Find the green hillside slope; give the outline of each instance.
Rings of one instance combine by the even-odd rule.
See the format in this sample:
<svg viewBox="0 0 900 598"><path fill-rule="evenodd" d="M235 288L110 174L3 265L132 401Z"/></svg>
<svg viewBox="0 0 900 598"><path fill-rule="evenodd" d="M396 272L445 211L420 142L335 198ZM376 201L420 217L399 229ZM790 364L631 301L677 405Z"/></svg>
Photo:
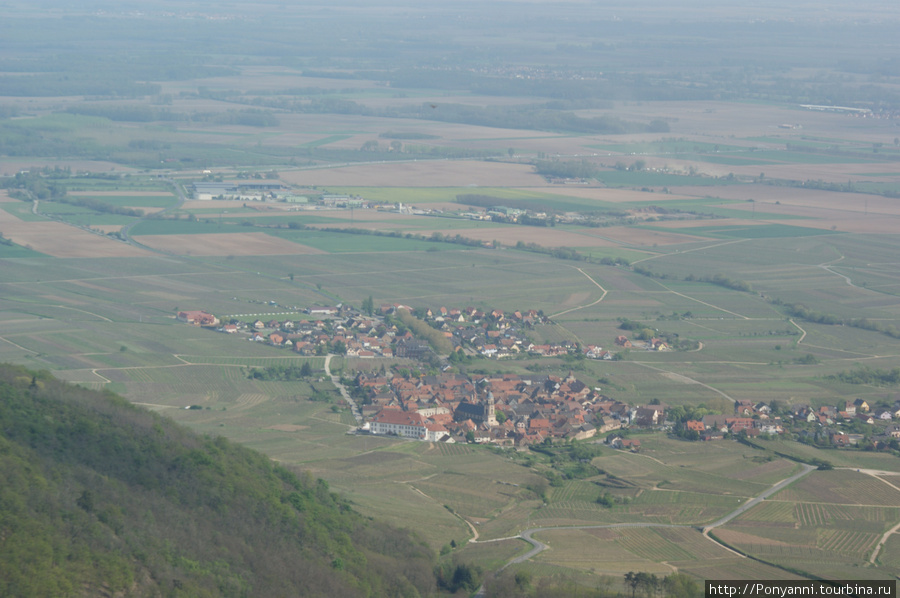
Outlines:
<svg viewBox="0 0 900 598"><path fill-rule="evenodd" d="M426 595L434 592L434 554L412 534L379 524L357 514L322 481L291 473L262 455L220 438L200 437L151 412L136 408L120 397L67 385L47 375L11 366L0 366L0 596L45 596L409 596Z"/></svg>

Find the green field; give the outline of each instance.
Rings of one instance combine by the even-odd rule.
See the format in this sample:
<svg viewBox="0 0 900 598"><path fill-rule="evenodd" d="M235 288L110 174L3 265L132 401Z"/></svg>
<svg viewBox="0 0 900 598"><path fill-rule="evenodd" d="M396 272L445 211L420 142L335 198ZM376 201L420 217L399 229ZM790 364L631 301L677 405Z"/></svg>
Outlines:
<svg viewBox="0 0 900 598"><path fill-rule="evenodd" d="M413 529L444 561L494 572L529 548L519 535L531 528L550 549L506 571L534 575L532 592L520 586L504 595L541 595L541 583L648 598L665 594L621 584L628 571L709 579L891 579L899 574L900 462L886 422L799 423L789 408L836 406L862 398L875 408L892 407L900 396L893 371L900 367L900 138L896 137L896 10L834 2L821 9L652 4L598 11L589 3L462 4L358 6L338 3L327 7L233 3L217 14L103 11L78 7L38 12L19 2L6 13L0 118L0 358L93 389L114 392L210 437L225 436L324 480L362 515ZM678 437L678 428L624 431L642 444L634 454L601 444L610 431L586 440L594 458L577 460L564 446L506 449L463 443L425 443L354 433L358 423L324 370L326 359L175 321L180 310L205 310L226 321L318 320L302 311L312 306L361 306L374 305L541 312L549 323L511 325L524 344L571 343L572 354L543 358L525 351L502 362L473 355L462 362L329 357L331 372L351 380L359 370L400 372L573 376L599 393L634 406L659 403L672 415L734 414L735 401L777 403L781 437L693 442ZM275 183L283 187L265 201L180 203L195 181ZM468 218L492 205L554 215L546 228ZM803 469L803 462L824 465L705 535L699 531ZM412 210L339 209L316 204L321 194L344 194ZM253 380L252 369L304 364L314 371L302 381ZM828 431L858 433L860 448L827 448ZM536 408L521 396L506 412L534 420ZM505 322L482 322L468 338L507 330ZM284 192L309 197L305 210L276 200ZM612 360L587 359L580 350L590 345L610 352ZM379 337L404 336L405 324L370 331ZM518 389L523 395L558 382L546 377ZM881 373L861 383L844 374L865 368ZM672 350L647 350L649 338L663 338ZM432 323L448 336L456 325Z"/></svg>
<svg viewBox="0 0 900 598"><path fill-rule="evenodd" d="M731 441L691 443L660 433L631 433L643 443L638 455L602 447L595 475L548 484L555 464L541 452L503 451L461 444L437 445L346 433L357 425L348 409L333 402L308 400L336 391L322 373L323 360L174 322L178 310L199 309L243 321L300 316L311 305L403 303L414 306L544 311L553 322L525 331L533 343L569 341L600 346L617 354L618 361L524 357L507 361L474 360L468 372L574 375L606 395L636 405L652 401L731 414L734 399L832 406L854 397L889 405L897 388L840 382L829 376L864 365L889 370L900 362L892 327L900 326L897 236L793 225L800 216L767 212L768 202L753 212L746 200L717 198L717 188L740 185L748 174L679 176L651 171L608 170L594 184L620 188L623 201L598 201L582 187L428 186L420 178L410 185L307 185L325 191L426 208L470 193L533 209L613 215L616 226L558 225L553 231L588 260L560 260L543 253L476 247L418 238L465 229L538 236L547 230L458 218L356 211L330 214L202 208L139 220L130 235L266 234L321 251L302 255L244 255L237 241L233 255L47 259L32 248L1 244L0 359L42 369L88 388L111 390L209 436L224 435L325 479L361 513L416 529L436 551L456 543L448 557L496 569L527 548L515 535L534 527L580 527L538 533L552 547L522 567L539 575L566 574L590 586L637 569L665 576L676 569L698 578L790 579L794 574L775 565L822 576L877 577L895 575L900 559L896 536L889 537L874 566L866 565L882 535L900 521L900 494L881 480L852 470L860 468L900 472L895 453L821 449L786 439L757 441L757 449ZM133 157L153 161L168 152L182 172L169 172L187 186L205 166L226 167L222 176L293 169L314 181L315 165L354 156L355 149L334 149L380 129L329 122L297 141L285 130L218 130L214 127L135 125L146 140L182 139L164 151L128 149ZM545 141L730 167L789 164L792 168L883 160L862 155L865 146L850 140L840 146L858 157L743 147L738 140L625 142L607 136L511 136L430 140L452 150L461 144L527 146L537 155ZM175 206L176 196L129 196L133 191L172 191L155 173L66 178L65 186L112 207L163 208ZM761 560L740 559L694 529L715 521L800 469L799 461L822 459L841 469L813 473L716 530L724 542ZM92 144L127 144L128 133L110 120L60 115L20 120L23 127L71 136L91 133ZM626 318L658 334L702 344L689 351L654 352L614 345ZM41 200L40 212L81 225L119 225L136 221L70 204ZM316 371L308 381L262 382L247 378L251 369L308 361ZM47 221L27 202L5 202L1 208L24 224ZM790 314L793 303L846 320L842 326ZM331 368L352 376L354 367L380 367L352 359L334 359ZM653 244L652 232L691 235L690 242ZM379 228L381 235L329 232L315 228ZM790 143L828 150L831 140L805 139ZM687 226L659 226L663 218L696 219ZM634 267L602 265L600 259L625 257ZM391 94L363 91L348 94L383 101ZM755 218L757 225L724 223L722 217ZM584 528L653 522L654 528ZM848 325L859 317L878 324L879 330ZM871 183L867 192L890 192L892 183ZM465 168L443 159L426 168ZM678 197L657 192L662 186L681 187ZM612 506L597 502L608 491Z"/></svg>

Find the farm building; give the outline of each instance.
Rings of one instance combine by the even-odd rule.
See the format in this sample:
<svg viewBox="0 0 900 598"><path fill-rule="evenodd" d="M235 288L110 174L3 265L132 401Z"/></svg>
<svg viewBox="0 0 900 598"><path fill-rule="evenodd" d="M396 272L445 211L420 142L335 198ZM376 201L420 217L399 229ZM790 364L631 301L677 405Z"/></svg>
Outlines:
<svg viewBox="0 0 900 598"><path fill-rule="evenodd" d="M219 320L213 315L203 311L179 311L176 317L177 320L183 322L197 326L215 326L219 324Z"/></svg>

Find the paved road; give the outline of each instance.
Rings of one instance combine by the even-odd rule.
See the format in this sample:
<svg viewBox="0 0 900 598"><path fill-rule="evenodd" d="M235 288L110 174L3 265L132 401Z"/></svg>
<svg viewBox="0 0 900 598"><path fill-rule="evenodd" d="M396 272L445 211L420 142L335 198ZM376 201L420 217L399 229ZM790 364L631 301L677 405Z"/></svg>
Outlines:
<svg viewBox="0 0 900 598"><path fill-rule="evenodd" d="M356 421L358 426L362 424L362 415L357 405L350 395L349 392L341 382L339 377L331 373L330 368L330 363L334 354L327 354L324 367L326 374L330 377L332 382L338 389L343 397L351 407L351 411Z"/></svg>

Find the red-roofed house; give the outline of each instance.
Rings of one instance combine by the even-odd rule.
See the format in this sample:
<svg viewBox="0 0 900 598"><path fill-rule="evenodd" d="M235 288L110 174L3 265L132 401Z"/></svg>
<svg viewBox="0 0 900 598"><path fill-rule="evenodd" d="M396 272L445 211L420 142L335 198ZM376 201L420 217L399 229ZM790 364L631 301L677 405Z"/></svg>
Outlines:
<svg viewBox="0 0 900 598"><path fill-rule="evenodd" d="M695 431L699 433L702 433L706 431L706 428L702 421L696 420L690 420L685 423L685 428L689 431Z"/></svg>
<svg viewBox="0 0 900 598"><path fill-rule="evenodd" d="M214 326L219 324L219 320L213 315L203 311L179 311L176 318L179 321L191 324L197 326Z"/></svg>

